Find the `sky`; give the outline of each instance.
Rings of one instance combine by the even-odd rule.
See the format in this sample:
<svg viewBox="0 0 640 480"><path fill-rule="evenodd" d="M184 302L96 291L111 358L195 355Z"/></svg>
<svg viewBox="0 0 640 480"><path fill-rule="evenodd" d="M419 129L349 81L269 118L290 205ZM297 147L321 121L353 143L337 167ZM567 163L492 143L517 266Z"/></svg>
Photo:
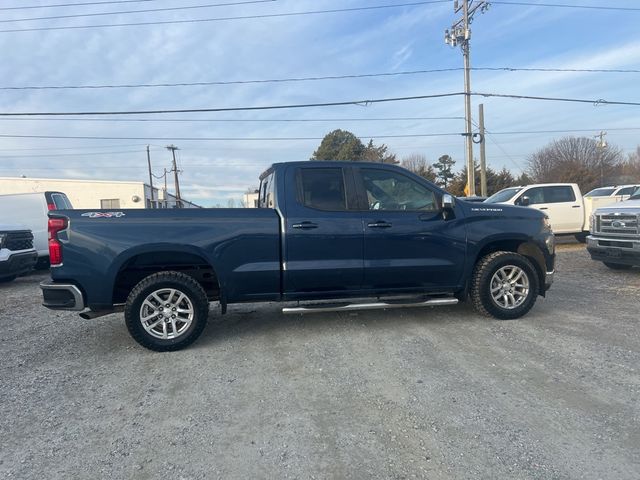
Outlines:
<svg viewBox="0 0 640 480"><path fill-rule="evenodd" d="M221 6L250 0L128 0L97 5L49 6L55 4L92 3L88 0L4 0L0 6L0 113L166 110L284 105L352 101L449 93L463 91L463 71L327 80L143 88L17 89L13 87L70 86L247 81L461 68L462 53L444 43L444 30L457 19L452 2L422 3L417 0L280 0ZM148 181L146 146L150 145L153 174L159 177L171 166L171 154L164 146L176 144L182 196L203 206L237 204L245 190L257 187L258 177L272 162L308 160L325 134L337 128L349 130L367 142L384 143L400 158L421 153L434 163L442 154L452 155L459 170L464 164L464 97L456 97L315 108L248 111L69 117L0 117L0 176ZM471 67L594 69L640 69L640 11L624 11L495 4L485 14L477 14L472 25ZM640 143L640 107L476 97L471 102L475 122L479 103L484 103L488 166L497 169L505 167L517 174L526 169L528 156L554 139L567 135L593 136L605 129L608 143L631 153ZM639 73L472 71L472 92L640 102ZM639 0L561 0L561 4L640 8ZM210 6L190 9L63 18L28 19L206 5ZM389 8L268 17L264 15L378 6L405 5ZM194 22L91 28L65 28L91 25L176 21L199 20ZM116 137L120 139L34 138L38 136ZM259 18L200 21L245 16L264 16ZM527 3L556 3L550 0L531 0ZM49 30L9 31L53 27Z"/></svg>

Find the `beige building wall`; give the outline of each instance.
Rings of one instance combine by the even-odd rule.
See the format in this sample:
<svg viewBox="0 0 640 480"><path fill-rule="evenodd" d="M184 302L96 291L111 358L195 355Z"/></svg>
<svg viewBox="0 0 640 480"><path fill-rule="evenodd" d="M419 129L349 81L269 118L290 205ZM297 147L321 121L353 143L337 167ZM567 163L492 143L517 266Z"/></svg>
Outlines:
<svg viewBox="0 0 640 480"><path fill-rule="evenodd" d="M82 209L102 209L102 200L118 200L119 208L126 209L145 208L151 193L150 187L141 182L96 181L86 180L50 179L34 178L20 178L0 177L0 194L27 193L50 191L59 191L65 193L75 208ZM158 201L158 192L154 187L154 199Z"/></svg>
<svg viewBox="0 0 640 480"><path fill-rule="evenodd" d="M252 192L248 192L244 193L244 197L243 199L245 208L256 208L258 207L258 203L259 195L258 191L250 191Z"/></svg>

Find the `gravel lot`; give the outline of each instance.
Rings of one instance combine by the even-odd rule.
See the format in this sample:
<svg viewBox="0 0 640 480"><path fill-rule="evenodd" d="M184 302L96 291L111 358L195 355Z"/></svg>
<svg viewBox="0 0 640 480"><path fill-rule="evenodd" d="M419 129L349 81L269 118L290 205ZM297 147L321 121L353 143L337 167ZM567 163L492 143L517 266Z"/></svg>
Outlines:
<svg viewBox="0 0 640 480"><path fill-rule="evenodd" d="M276 305L231 307L229 316L217 317L215 307L202 339L186 351L160 354L142 349L129 337L120 314L86 321L74 314L50 312L41 307L38 282L46 276L37 273L1 287L0 390L0 479L132 478L137 479L281 478L576 479L640 479L640 270L616 273L590 260L582 246L565 246L558 254L556 285L525 319L504 322L477 317L468 304L453 307L284 317Z"/></svg>

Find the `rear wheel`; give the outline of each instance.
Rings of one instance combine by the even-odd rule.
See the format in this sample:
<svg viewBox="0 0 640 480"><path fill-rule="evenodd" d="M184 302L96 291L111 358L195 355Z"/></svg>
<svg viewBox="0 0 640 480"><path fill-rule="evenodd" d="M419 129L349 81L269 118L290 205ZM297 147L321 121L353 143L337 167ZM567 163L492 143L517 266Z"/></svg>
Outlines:
<svg viewBox="0 0 640 480"><path fill-rule="evenodd" d="M607 262L603 262L605 266L606 266L611 269L616 270L628 270L632 268L632 265L624 264L620 264Z"/></svg>
<svg viewBox="0 0 640 480"><path fill-rule="evenodd" d="M155 351L174 351L184 348L194 342L200 335L206 325L208 314L208 300L205 292L199 283L191 277L182 273L166 271L150 275L138 283L130 293L125 306L125 321L131 335L140 345Z"/></svg>
<svg viewBox="0 0 640 480"><path fill-rule="evenodd" d="M470 291L470 295L475 309L480 313L500 319L514 319L525 315L535 304L539 290L539 281L537 273L530 261L524 256L511 252L495 252L480 259L474 269Z"/></svg>

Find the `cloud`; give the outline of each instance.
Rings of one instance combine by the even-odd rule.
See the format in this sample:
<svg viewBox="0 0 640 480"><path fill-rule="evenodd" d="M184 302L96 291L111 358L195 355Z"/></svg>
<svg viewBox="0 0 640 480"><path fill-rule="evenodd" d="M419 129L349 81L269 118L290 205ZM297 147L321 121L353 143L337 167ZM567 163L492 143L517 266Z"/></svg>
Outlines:
<svg viewBox="0 0 640 480"><path fill-rule="evenodd" d="M157 83L278 78L453 67L462 66L460 51L444 46L443 33L455 17L449 3L375 11L228 22L87 30L0 34L3 57L0 85ZM255 141L179 142L176 137L321 137L333 128L345 128L361 136L463 132L464 126L461 120L356 121L288 123L194 122L99 122L86 119L79 121L0 121L3 134L167 137L166 141L150 141L155 175L170 167L170 153L163 148L166 143L178 144L182 187L188 199L224 204L228 198L238 198L247 187L257 186L257 176L273 162L308 159L320 141ZM0 111L62 111L266 105L421 95L462 90L462 73L454 73L315 82L139 89L0 91ZM556 66L586 68L632 67L640 62L640 39L632 16L595 16L567 10L495 6L473 24L472 59L474 65L503 66ZM474 112L478 102L485 102L488 129L495 131L640 126L638 109L474 98ZM622 75L472 72L473 89L492 92L616 99L637 99L634 77ZM52 176L147 181L146 154L141 144L138 153L45 158L0 158L0 174ZM172 118L253 119L269 120L290 119L462 116L463 98L375 105L276 111L172 115ZM272 4L221 8L205 12L123 16L108 19L114 22L147 19L189 18L322 9L364 5L361 0L305 2L284 0ZM490 166L516 168L494 141L521 167L523 157L553 138L554 134L493 137L487 146ZM402 156L418 151L434 159L447 152L461 163L464 156L463 136L381 139ZM54 153L95 153L106 145L113 151L130 149L118 146L146 141L1 139L0 148L51 148ZM636 147L635 136L612 133L608 139L628 149ZM78 25L91 20L77 19L64 22ZM86 7L83 11L102 11L104 7Z"/></svg>

